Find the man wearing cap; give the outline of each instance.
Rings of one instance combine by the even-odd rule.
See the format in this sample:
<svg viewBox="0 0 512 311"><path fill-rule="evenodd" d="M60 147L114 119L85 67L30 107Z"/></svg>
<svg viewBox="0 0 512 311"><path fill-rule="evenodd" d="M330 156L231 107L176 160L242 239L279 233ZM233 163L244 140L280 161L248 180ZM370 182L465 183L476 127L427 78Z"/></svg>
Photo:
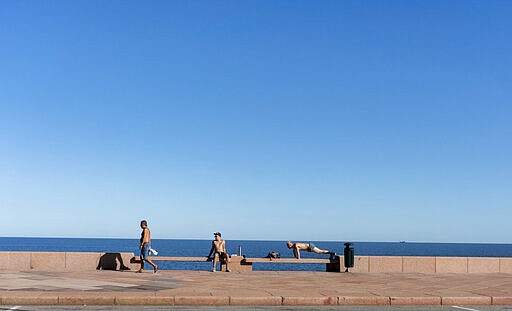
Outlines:
<svg viewBox="0 0 512 311"><path fill-rule="evenodd" d="M209 255L207 256L208 260L212 260L211 259L212 252L214 254L213 261L213 265L212 272L216 272L216 265L218 260L222 260L223 259L226 265L226 272L230 272L229 267L229 256L226 251L225 241L221 237L221 233L219 232L215 232L214 235L215 239L212 242L212 246Z"/></svg>

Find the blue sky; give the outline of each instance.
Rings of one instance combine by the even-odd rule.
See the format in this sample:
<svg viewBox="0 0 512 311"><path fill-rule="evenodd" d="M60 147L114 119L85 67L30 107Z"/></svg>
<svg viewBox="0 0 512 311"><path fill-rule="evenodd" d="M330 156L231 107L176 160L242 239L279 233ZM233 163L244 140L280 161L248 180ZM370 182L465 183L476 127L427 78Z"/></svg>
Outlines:
<svg viewBox="0 0 512 311"><path fill-rule="evenodd" d="M154 238L210 238L217 229L230 239L483 242L511 242L512 207L512 73L512 2L506 1L107 1L0 1L0 180L1 236L137 237L139 219L148 219Z"/></svg>

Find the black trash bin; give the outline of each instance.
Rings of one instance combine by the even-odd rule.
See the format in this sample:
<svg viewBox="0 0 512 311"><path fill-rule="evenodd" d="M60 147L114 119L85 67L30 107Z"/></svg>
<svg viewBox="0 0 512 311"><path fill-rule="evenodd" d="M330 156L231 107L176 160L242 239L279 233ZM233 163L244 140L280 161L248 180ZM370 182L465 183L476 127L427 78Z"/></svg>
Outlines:
<svg viewBox="0 0 512 311"><path fill-rule="evenodd" d="M348 268L353 268L354 266L354 250L353 243L348 242L343 244L345 245L344 252L344 265L346 269L345 272L348 272Z"/></svg>

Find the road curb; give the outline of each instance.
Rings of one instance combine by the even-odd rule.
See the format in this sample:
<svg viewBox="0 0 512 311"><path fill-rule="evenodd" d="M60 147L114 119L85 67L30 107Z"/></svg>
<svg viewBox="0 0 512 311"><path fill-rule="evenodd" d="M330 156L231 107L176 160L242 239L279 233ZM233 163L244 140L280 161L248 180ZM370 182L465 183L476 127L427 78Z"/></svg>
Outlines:
<svg viewBox="0 0 512 311"><path fill-rule="evenodd" d="M450 306L455 305L470 305L474 306L479 305L491 305L492 303L492 297L484 296L463 296L461 297L442 297L441 302L442 305Z"/></svg>
<svg viewBox="0 0 512 311"><path fill-rule="evenodd" d="M67 295L52 295L48 293L13 293L0 295L0 305L151 305L160 306L164 305L171 306L279 306L300 306L343 305L366 306L375 305L384 306L397 305L512 305L512 297L494 296L495 297L481 296L453 297L419 296L404 297L370 296L341 296L337 297L321 296L304 297L300 296L265 296L261 297L243 296L161 296L124 293L120 295L105 295L89 293L84 294L74 293Z"/></svg>

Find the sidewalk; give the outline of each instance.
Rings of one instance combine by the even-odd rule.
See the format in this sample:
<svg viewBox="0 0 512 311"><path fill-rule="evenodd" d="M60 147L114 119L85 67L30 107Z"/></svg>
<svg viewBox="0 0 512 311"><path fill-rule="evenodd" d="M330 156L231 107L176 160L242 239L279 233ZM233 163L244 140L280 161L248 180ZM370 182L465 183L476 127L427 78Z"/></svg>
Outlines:
<svg viewBox="0 0 512 311"><path fill-rule="evenodd" d="M7 305L157 305L247 305L251 306L286 305L489 305L512 305L512 274L470 274L346 273L257 271L249 273L236 273L197 271L160 271L156 274L149 272L137 275L132 271L44 272L31 272L0 271L0 304Z"/></svg>

